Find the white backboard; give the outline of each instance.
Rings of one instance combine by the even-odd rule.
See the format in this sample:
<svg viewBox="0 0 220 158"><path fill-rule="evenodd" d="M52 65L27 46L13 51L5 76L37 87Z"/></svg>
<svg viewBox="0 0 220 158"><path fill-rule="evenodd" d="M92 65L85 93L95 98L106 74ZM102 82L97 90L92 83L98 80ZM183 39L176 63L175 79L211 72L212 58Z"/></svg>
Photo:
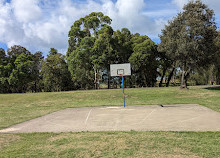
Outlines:
<svg viewBox="0 0 220 158"><path fill-rule="evenodd" d="M127 63L123 64L111 64L110 66L110 70L111 76L123 76L121 75L126 76L130 76L131 74L131 68L130 63Z"/></svg>

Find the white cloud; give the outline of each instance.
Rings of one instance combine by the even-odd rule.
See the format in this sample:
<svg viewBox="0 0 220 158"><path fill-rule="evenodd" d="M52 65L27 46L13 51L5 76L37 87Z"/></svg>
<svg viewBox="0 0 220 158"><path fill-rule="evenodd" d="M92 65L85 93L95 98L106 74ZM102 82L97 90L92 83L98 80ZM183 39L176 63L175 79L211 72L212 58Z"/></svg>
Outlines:
<svg viewBox="0 0 220 158"><path fill-rule="evenodd" d="M155 29L155 24L153 20L149 20L151 19L145 15L142 14L145 4L143 0L135 0L137 1L129 0L118 0L116 3L111 5L111 9L112 9L110 14L107 13L112 19L113 20L112 24L115 29L120 29L124 27L130 28L129 29L133 32L138 32L142 34L147 34L152 33L153 29L154 27Z"/></svg>
<svg viewBox="0 0 220 158"><path fill-rule="evenodd" d="M9 47L10 46L16 43L17 40L21 40L21 38L23 35L23 29L17 24L15 18L14 20L12 9L10 4L8 3L4 3L4 1L0 1L0 35L2 42L6 43Z"/></svg>
<svg viewBox="0 0 220 158"><path fill-rule="evenodd" d="M147 11L142 14L146 15L147 17L154 18L159 18L164 17L165 18L169 18L177 14L177 10L175 9L163 9L161 10Z"/></svg>
<svg viewBox="0 0 220 158"><path fill-rule="evenodd" d="M185 4L190 0L173 0L172 2L176 5L177 5L179 9L182 9L184 5Z"/></svg>
<svg viewBox="0 0 220 158"><path fill-rule="evenodd" d="M208 7L211 7L209 8L214 9L215 13L220 13L220 1L218 0L201 0L202 2L208 5ZM192 0L172 0L172 3L178 6L180 10L181 9L182 9L184 5L188 3L188 2Z"/></svg>
<svg viewBox="0 0 220 158"><path fill-rule="evenodd" d="M135 18L135 15L136 17L141 10L142 12L142 9L145 5L144 0L135 0L137 1L129 0L118 0L115 5L118 10L118 15L122 17L124 17L124 18L129 20L131 17L131 19Z"/></svg>
<svg viewBox="0 0 220 158"><path fill-rule="evenodd" d="M15 44L19 44L23 46L32 51L36 51L39 50L44 51L48 51L51 46L59 50L63 51L64 54L67 49L68 45L68 32L70 28L74 21L88 14L93 11L100 11L109 16L113 19L112 23L113 29L120 29L124 27L128 27L131 31L149 35L153 36L158 33L158 31L161 27L156 20L152 20L146 15L142 14L144 10L143 8L145 5L144 0L117 0L117 3L110 0L102 0L98 2L94 0L89 0L82 2L75 2L71 0L57 0L53 1L47 0L48 1L40 0L13 0L9 3L3 0L0 0L0 35L1 37L0 42L6 43L9 47Z"/></svg>
<svg viewBox="0 0 220 158"><path fill-rule="evenodd" d="M213 8L216 14L220 14L220 1L218 0L203 0L204 3L208 5L208 8L209 6L212 10Z"/></svg>
<svg viewBox="0 0 220 158"><path fill-rule="evenodd" d="M22 45L33 52L39 50L46 52L48 52L52 46L65 54L68 46L68 32L74 21L92 12L96 12L100 11L112 18L112 27L115 29L120 29L127 26L134 34L136 32L150 36L152 38L157 38L166 21L176 15L176 11L175 8L169 9L162 9L156 8L156 11L152 11L146 10L146 6L151 4L145 4L145 0L117 0L115 3L111 0L86 0L82 1L68 0L11 0L10 3L5 0L0 0L0 42L5 43L10 47L15 44ZM187 2L187 0L171 0L178 8L182 8L183 4ZM218 6L213 5L217 0L206 0L210 5L212 5L218 9ZM219 1L218 3L220 7Z"/></svg>
<svg viewBox="0 0 220 158"><path fill-rule="evenodd" d="M11 5L14 12L14 14L16 18L19 22L28 22L32 21L37 20L41 17L41 9L38 5L38 4L40 0L12 0Z"/></svg>

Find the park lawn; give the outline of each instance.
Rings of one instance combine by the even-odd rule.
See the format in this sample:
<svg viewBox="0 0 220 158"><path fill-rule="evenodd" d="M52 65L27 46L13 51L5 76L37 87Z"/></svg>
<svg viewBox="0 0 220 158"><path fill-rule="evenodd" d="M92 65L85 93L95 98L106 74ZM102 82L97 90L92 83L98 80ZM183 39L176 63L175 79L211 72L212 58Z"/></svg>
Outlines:
<svg viewBox="0 0 220 158"><path fill-rule="evenodd" d="M182 158L219 158L220 154L220 132L143 132L131 131L129 132L91 132L69 133L50 133L6 134L0 134L0 157L63 157L67 158L78 157L88 158L93 157L121 157L138 157L161 158L171 157Z"/></svg>
<svg viewBox="0 0 220 158"><path fill-rule="evenodd" d="M62 92L40 93L13 94L0 94L0 129L2 129L18 123L20 123L53 112L61 110L67 108L82 107L91 106L122 106L122 89L111 89L109 90L96 90L78 91ZM220 88L214 87L209 88L206 86L195 86L197 87L192 87L188 90L180 90L179 87L163 88L147 88L125 89L126 105L147 105L170 104L199 104L205 106L214 110L220 113Z"/></svg>
<svg viewBox="0 0 220 158"><path fill-rule="evenodd" d="M33 133L11 134L0 134L0 157L182 157L210 157L215 158L220 157L220 132L142 132L130 131L128 132L95 132L65 133ZM0 94L0 129L53 112L70 107L101 106L122 106L122 93L119 88L114 90L101 90L79 91L48 93L5 94ZM126 105L146 105L169 104L199 104L210 108L216 111L220 112L220 88L216 87L199 86L192 87L188 90L181 90L177 87L171 88L150 88L126 89Z"/></svg>

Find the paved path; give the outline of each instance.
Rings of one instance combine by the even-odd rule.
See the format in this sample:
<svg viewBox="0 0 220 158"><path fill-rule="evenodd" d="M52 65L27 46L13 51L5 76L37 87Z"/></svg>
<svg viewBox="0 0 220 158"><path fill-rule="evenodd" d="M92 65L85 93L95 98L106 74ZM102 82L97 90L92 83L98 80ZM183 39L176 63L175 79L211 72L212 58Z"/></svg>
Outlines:
<svg viewBox="0 0 220 158"><path fill-rule="evenodd" d="M134 106L120 107L99 107L77 108L70 108L60 111L52 113L48 115L15 125L0 131L2 133L41 132L67 132L74 131L72 132L87 131L127 131L131 130L144 131L220 131L220 113L214 111L202 106L192 104L190 105L164 105L164 107L157 105Z"/></svg>

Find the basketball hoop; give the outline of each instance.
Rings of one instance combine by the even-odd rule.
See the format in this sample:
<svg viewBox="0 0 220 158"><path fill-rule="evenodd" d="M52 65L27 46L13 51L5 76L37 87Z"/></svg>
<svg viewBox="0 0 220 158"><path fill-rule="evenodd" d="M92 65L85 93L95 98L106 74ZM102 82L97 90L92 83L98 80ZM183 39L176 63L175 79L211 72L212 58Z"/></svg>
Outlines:
<svg viewBox="0 0 220 158"><path fill-rule="evenodd" d="M124 69L117 69L117 75L122 76L124 75Z"/></svg>
<svg viewBox="0 0 220 158"><path fill-rule="evenodd" d="M127 64L111 64L110 66L110 70L111 76L130 76L131 74L131 68L130 63L125 63Z"/></svg>
<svg viewBox="0 0 220 158"><path fill-rule="evenodd" d="M123 97L123 107L125 107L125 101L124 86L124 76L130 76L131 74L131 68L130 63L127 63L123 64L111 64L110 66L110 70L111 76L120 76L122 77L122 81Z"/></svg>

